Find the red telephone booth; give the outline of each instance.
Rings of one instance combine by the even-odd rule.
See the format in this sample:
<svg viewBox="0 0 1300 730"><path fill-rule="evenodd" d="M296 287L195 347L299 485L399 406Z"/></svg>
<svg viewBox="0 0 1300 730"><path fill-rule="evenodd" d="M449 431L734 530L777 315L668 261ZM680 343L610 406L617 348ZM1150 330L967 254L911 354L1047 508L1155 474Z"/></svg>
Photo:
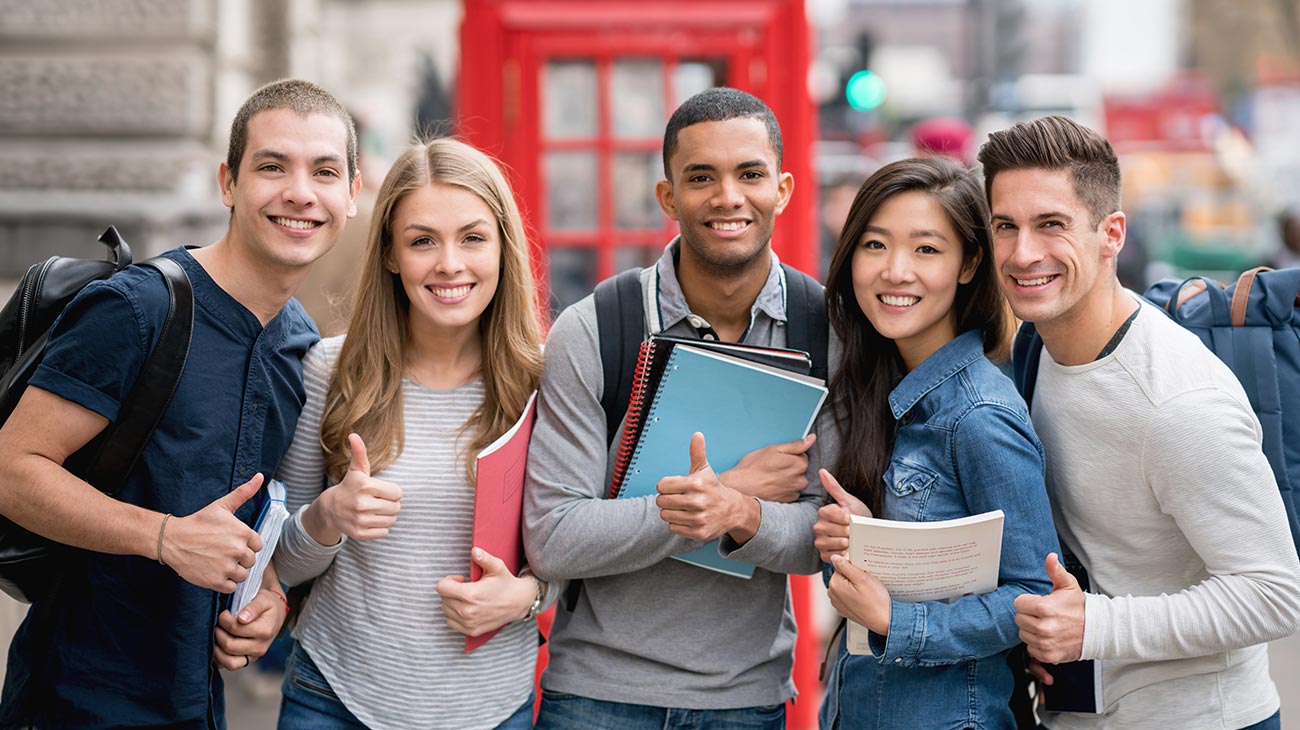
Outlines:
<svg viewBox="0 0 1300 730"><path fill-rule="evenodd" d="M784 133L784 169L794 175L796 192L777 222L773 245L782 260L815 275L818 265L812 145L815 111L807 92L809 33L802 0L465 0L457 99L461 137L496 156L506 165L540 257L534 263L554 311L587 295L597 282L626 268L653 263L677 226L660 212L653 188L662 177L661 146L666 120L681 101L710 86L733 86L760 96L774 110ZM801 630L794 668L801 698L790 716L790 728L813 728L820 691L817 681L820 645L811 613L808 578L794 578L794 599Z"/></svg>

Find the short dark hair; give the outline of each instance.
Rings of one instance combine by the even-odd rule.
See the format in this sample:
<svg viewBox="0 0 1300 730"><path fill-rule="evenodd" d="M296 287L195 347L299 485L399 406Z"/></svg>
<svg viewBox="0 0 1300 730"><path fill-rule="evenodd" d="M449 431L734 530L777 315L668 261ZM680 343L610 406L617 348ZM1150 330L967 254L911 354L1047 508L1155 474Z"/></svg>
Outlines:
<svg viewBox="0 0 1300 730"><path fill-rule="evenodd" d="M254 91L237 112L231 126L226 163L233 180L237 180L238 170L247 147L248 127L250 120L259 112L282 109L290 110L304 117L314 113L338 118L344 125L347 135L347 149L348 179L350 184L359 173L357 132L352 117L338 99L318 85L299 79L283 79L265 85Z"/></svg>
<svg viewBox="0 0 1300 730"><path fill-rule="evenodd" d="M991 205L991 192L994 178L1002 172L1023 169L1066 170L1070 172L1076 194L1089 210L1092 226L1096 227L1106 216L1119 210L1121 175L1117 158L1109 142L1098 133L1064 116L1052 115L1017 124L1007 129L992 133L979 152L978 158L983 166L985 193Z"/></svg>
<svg viewBox="0 0 1300 730"><path fill-rule="evenodd" d="M730 87L713 87L694 95L681 104L670 117L665 132L663 144L663 162L666 179L673 180L668 160L676 152L680 130L704 122L716 122L742 118L754 118L763 122L767 130L769 141L775 154L775 162L779 172L783 157L783 147L781 130L773 112L763 101L751 94Z"/></svg>

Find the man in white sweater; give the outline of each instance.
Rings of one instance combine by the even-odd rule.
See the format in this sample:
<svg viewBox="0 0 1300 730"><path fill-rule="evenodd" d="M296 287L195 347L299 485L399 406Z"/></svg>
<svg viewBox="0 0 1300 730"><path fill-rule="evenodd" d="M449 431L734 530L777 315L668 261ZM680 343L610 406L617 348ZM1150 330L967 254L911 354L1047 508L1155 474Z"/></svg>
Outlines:
<svg viewBox="0 0 1300 730"><path fill-rule="evenodd" d="M1269 676L1266 642L1300 630L1300 566L1275 480L1261 448L1262 430L1236 377L1197 338L1118 283L1115 261L1125 242L1126 216L1119 210L1120 172L1114 152L1105 138L1063 117L1046 117L994 133L980 151L991 208L995 259L1006 296L1016 315L1036 328L1043 344L1035 378L1021 387L1032 394L1032 420L1046 451L1048 487L1063 548L1073 553L1088 574L1092 592L1085 593L1053 554L1045 558L1055 588L1049 596L1023 596L1015 603L1022 637L1033 659L1048 664L1089 658L1101 662L1101 705L1097 714L1042 712L1044 725L1054 730L1082 728L1279 729L1279 696ZM1050 669L1031 661L1035 675L1050 686Z"/></svg>

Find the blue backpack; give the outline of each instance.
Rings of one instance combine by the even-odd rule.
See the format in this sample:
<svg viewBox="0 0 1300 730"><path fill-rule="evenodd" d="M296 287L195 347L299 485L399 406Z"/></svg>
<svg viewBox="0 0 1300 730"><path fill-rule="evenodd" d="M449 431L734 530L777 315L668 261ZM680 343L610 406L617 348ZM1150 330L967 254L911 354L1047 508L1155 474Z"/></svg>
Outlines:
<svg viewBox="0 0 1300 730"><path fill-rule="evenodd" d="M1145 297L1168 312L1175 321L1198 336L1238 377L1264 430L1263 448L1278 483L1295 544L1300 548L1300 520L1297 516L1300 496L1300 268L1271 270L1264 266L1244 272L1235 283L1226 286L1203 276L1180 281L1165 279L1148 288Z"/></svg>
<svg viewBox="0 0 1300 730"><path fill-rule="evenodd" d="M1300 519L1297 514L1300 485L1300 268L1273 270L1262 267L1245 272L1234 284L1225 285L1200 275L1183 280L1165 279L1151 286L1143 296L1170 315L1173 320L1193 333L1232 370L1241 383L1264 430L1263 449L1273 471L1283 500L1294 543L1300 553ZM1027 322L1016 336L1013 356L1015 384L1027 402L1031 401L1043 341Z"/></svg>

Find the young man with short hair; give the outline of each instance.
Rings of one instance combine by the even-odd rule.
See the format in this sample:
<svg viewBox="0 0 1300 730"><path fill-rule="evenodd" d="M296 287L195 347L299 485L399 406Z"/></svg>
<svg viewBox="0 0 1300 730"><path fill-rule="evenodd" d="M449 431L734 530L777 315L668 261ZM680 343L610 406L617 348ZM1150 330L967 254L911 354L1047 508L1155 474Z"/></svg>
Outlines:
<svg viewBox="0 0 1300 730"><path fill-rule="evenodd" d="M991 208L995 263L1014 314L1032 324L1043 344L1035 377L1023 384L1047 459L1047 484L1062 545L1085 567L1093 591L1085 594L1053 554L1045 562L1055 588L1049 596L1021 596L1015 603L1022 638L1036 661L1055 663L1091 658L1100 661L1103 705L1100 714L1045 712L1043 722L1051 729L1279 728L1277 692L1269 676L1266 642L1289 635L1300 627L1300 567L1275 479L1261 448L1262 430L1235 375L1192 334L1117 282L1115 261L1125 242L1126 215L1120 211L1120 171L1116 156L1105 138L1059 115L1033 120L993 134L980 151ZM1051 669L1035 664L1032 671L1051 688ZM1033 369L1017 346L1017 373Z"/></svg>
<svg viewBox="0 0 1300 730"><path fill-rule="evenodd" d="M303 400L300 359L319 335L292 295L313 261L330 249L354 209L360 183L352 121L337 99L308 81L285 80L262 87L245 102L233 123L228 156L218 174L223 203L232 210L229 230L207 248L176 248L162 255L183 266L193 287L195 316L187 363L170 403L139 460L116 495L110 497L63 468L65 460L115 420L156 339L167 312L168 294L159 273L137 266L89 286L67 307L51 334L49 350L18 405L0 431L0 513L38 534L71 546L59 592L33 606L11 645L0 718L1 727L105 729L127 727L224 728L223 688L217 669L239 670L264 652L288 613L273 566L266 570L261 590L237 616L223 609L226 597L249 573L262 543L251 525L265 500L263 485L289 445Z"/></svg>
<svg viewBox="0 0 1300 730"><path fill-rule="evenodd" d="M784 727L784 702L795 695L791 675L795 630L785 574L817 572L811 531L823 494L813 476L832 439L821 419L814 436L753 451L732 470L717 475L707 464L707 443L692 446L692 474L661 479L656 497L604 499L619 438L608 444L602 400L603 379L595 302L589 296L561 314L550 333L526 484L524 539L531 567L550 580L581 579L576 601L557 610L537 727L545 730ZM688 99L671 117L664 138L665 176L655 190L662 209L682 230L655 265L640 271L646 332L784 347L791 329L809 325L786 316L786 275L770 246L774 222L791 197L793 178L781 170L781 133L771 110L754 96L732 89L714 88ZM671 559L719 538L723 555L757 566L751 579L741 579Z"/></svg>

